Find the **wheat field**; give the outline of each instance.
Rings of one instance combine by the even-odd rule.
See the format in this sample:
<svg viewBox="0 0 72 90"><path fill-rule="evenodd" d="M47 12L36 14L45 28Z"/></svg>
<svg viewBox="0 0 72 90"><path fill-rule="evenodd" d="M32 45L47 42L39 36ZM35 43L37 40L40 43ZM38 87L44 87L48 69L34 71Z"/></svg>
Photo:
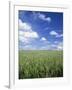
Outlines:
<svg viewBox="0 0 72 90"><path fill-rule="evenodd" d="M19 50L19 79L23 79L36 78L44 78L59 77L63 77L63 51L56 51L52 50L54 51L42 50Z"/></svg>

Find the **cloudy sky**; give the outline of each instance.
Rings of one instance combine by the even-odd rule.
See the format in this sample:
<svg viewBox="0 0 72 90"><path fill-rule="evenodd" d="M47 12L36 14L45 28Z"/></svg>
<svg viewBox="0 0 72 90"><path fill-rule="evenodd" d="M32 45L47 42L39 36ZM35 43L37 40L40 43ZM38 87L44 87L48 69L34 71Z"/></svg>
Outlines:
<svg viewBox="0 0 72 90"><path fill-rule="evenodd" d="M63 13L53 12L45 12L33 11L29 11L19 10L19 27L18 25L19 29L19 49L28 50L62 50L63 48Z"/></svg>

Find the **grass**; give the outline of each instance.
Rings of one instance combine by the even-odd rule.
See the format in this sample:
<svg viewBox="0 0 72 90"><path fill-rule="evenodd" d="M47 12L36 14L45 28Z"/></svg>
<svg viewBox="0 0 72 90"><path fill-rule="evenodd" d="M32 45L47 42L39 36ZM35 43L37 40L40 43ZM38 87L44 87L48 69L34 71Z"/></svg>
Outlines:
<svg viewBox="0 0 72 90"><path fill-rule="evenodd" d="M33 50L27 51L20 50L19 53L19 79L34 78L41 78L56 77L63 77L63 51L53 51L41 50L37 50L31 51Z"/></svg>

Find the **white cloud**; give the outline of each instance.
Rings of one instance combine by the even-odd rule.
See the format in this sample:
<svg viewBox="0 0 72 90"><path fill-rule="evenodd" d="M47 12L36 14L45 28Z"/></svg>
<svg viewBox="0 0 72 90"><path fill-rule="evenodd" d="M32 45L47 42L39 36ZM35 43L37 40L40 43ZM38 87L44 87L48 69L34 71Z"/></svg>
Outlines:
<svg viewBox="0 0 72 90"><path fill-rule="evenodd" d="M39 40L42 41L42 44L48 45L52 42L48 41L45 37L43 37Z"/></svg>
<svg viewBox="0 0 72 90"><path fill-rule="evenodd" d="M58 45L54 44L49 44L51 43L44 45L46 46L41 46L40 49L43 50L62 50L57 48L59 48Z"/></svg>
<svg viewBox="0 0 72 90"><path fill-rule="evenodd" d="M39 19L49 22L51 22L51 17L46 17L46 15L39 12L40 13L32 12L33 14L33 16L35 20L39 18Z"/></svg>
<svg viewBox="0 0 72 90"><path fill-rule="evenodd" d="M51 30L50 35L54 35L57 36L59 34L57 32L53 31L52 32Z"/></svg>
<svg viewBox="0 0 72 90"><path fill-rule="evenodd" d="M19 31L19 36L22 36L26 38L38 38L40 36L36 33L38 32L30 31L32 32L26 31L28 32L24 31Z"/></svg>
<svg viewBox="0 0 72 90"><path fill-rule="evenodd" d="M20 19L19 22L19 40L25 43L28 43L33 40L37 38L39 38L39 37L38 33L33 30L32 31L32 26L25 22L22 22Z"/></svg>
<svg viewBox="0 0 72 90"><path fill-rule="evenodd" d="M44 41L46 41L46 39L47 38L43 37L39 40Z"/></svg>
<svg viewBox="0 0 72 90"><path fill-rule="evenodd" d="M40 13L38 14L40 19L44 20L45 19L45 15Z"/></svg>
<svg viewBox="0 0 72 90"><path fill-rule="evenodd" d="M58 46L58 50L62 50L64 48L62 46Z"/></svg>
<svg viewBox="0 0 72 90"><path fill-rule="evenodd" d="M30 31L32 31L32 28L31 27L28 23L22 22L23 21L19 19L19 30Z"/></svg>
<svg viewBox="0 0 72 90"><path fill-rule="evenodd" d="M51 17L47 17L46 20L46 21L51 22Z"/></svg>
<svg viewBox="0 0 72 90"><path fill-rule="evenodd" d="M51 22L51 17L46 17L44 14L38 13L38 17L42 20L46 21Z"/></svg>
<svg viewBox="0 0 72 90"><path fill-rule="evenodd" d="M55 44L59 43L57 42L59 41L54 41Z"/></svg>
<svg viewBox="0 0 72 90"><path fill-rule="evenodd" d="M63 42L59 42L55 41L57 42L55 43L50 44L50 49L55 50L63 50Z"/></svg>
<svg viewBox="0 0 72 90"><path fill-rule="evenodd" d="M63 50L63 44L64 43L60 42L57 47L58 50Z"/></svg>
<svg viewBox="0 0 72 90"><path fill-rule="evenodd" d="M24 31L19 30L19 36L23 36L24 32Z"/></svg>
<svg viewBox="0 0 72 90"><path fill-rule="evenodd" d="M55 36L57 37L63 37L63 34L59 34L57 35Z"/></svg>
<svg viewBox="0 0 72 90"><path fill-rule="evenodd" d="M37 32L32 31L30 32L24 32L24 37L29 38L38 38L38 36Z"/></svg>
<svg viewBox="0 0 72 90"><path fill-rule="evenodd" d="M36 50L36 47L35 47L31 45L27 45L22 48L25 50Z"/></svg>
<svg viewBox="0 0 72 90"><path fill-rule="evenodd" d="M49 34L59 38L59 37L63 37L63 34L59 34L55 31L51 31Z"/></svg>
<svg viewBox="0 0 72 90"><path fill-rule="evenodd" d="M22 36L19 36L19 40L23 43L28 44L30 43L30 39L26 38Z"/></svg>

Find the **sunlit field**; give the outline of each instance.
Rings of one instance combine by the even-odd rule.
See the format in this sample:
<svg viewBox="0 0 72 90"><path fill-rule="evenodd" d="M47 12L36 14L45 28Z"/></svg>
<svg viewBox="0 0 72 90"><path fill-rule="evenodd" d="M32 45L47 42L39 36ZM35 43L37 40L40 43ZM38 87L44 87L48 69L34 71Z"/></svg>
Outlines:
<svg viewBox="0 0 72 90"><path fill-rule="evenodd" d="M63 77L63 51L55 51L41 50L23 50L25 51L21 50L19 52L19 79L25 79L29 78L27 79L32 78L44 78L59 77Z"/></svg>

